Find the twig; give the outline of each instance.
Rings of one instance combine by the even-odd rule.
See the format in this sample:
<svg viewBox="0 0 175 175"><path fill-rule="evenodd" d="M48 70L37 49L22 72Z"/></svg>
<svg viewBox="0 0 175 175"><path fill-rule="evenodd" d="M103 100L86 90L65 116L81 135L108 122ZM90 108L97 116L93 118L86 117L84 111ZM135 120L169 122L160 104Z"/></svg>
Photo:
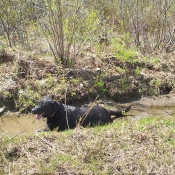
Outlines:
<svg viewBox="0 0 175 175"><path fill-rule="evenodd" d="M53 148L55 148L54 145L51 144L46 140L42 138L37 134L35 135L45 143L52 147ZM59 152L65 155L66 155L66 153L62 151L59 150Z"/></svg>
<svg viewBox="0 0 175 175"><path fill-rule="evenodd" d="M96 104L97 106L96 101L99 96L97 96L94 103L93 103L85 113L80 119L79 123L77 124L81 125L84 121L89 113Z"/></svg>
<svg viewBox="0 0 175 175"><path fill-rule="evenodd" d="M37 137L47 144L53 148L54 146L51 144L46 140L42 138L37 134L36 135Z"/></svg>
<svg viewBox="0 0 175 175"><path fill-rule="evenodd" d="M66 103L67 99L66 101L67 88L66 87L65 100L66 112L66 120L68 128L69 129L68 117L67 112L68 112L67 109L68 109Z"/></svg>
<svg viewBox="0 0 175 175"><path fill-rule="evenodd" d="M80 122L77 124L81 125L82 125L82 124L86 118L89 113L96 104L94 102L90 107L80 119Z"/></svg>
<svg viewBox="0 0 175 175"><path fill-rule="evenodd" d="M26 129L22 131L11 138L6 140L1 141L0 143L2 143L6 141L12 140L13 139L19 135L25 132L27 129Z"/></svg>
<svg viewBox="0 0 175 175"><path fill-rule="evenodd" d="M21 147L21 151L22 149L23 151L27 157L31 165L33 165L33 163L31 163L35 161L31 160L32 158L31 154L27 151L26 151L24 147L20 146ZM36 163L35 164L36 166Z"/></svg>
<svg viewBox="0 0 175 175"><path fill-rule="evenodd" d="M1 140L4 136L4 132L0 138Z"/></svg>

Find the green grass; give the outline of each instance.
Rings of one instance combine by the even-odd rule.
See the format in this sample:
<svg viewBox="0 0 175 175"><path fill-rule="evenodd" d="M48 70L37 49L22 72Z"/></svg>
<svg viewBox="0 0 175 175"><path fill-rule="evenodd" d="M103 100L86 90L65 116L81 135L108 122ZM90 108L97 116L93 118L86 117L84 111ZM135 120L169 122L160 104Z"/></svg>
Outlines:
<svg viewBox="0 0 175 175"><path fill-rule="evenodd" d="M20 174L25 171L28 174L36 173L43 174L57 174L61 173L70 174L101 174L105 175L116 174L163 174L172 174L175 167L175 159L174 155L175 143L175 117L150 116L133 122L133 118L128 117L116 120L111 124L103 126L99 126L92 128L79 128L62 132L51 132L37 133L37 134L18 137L6 141L8 138L1 137L0 160L0 173L3 174Z"/></svg>

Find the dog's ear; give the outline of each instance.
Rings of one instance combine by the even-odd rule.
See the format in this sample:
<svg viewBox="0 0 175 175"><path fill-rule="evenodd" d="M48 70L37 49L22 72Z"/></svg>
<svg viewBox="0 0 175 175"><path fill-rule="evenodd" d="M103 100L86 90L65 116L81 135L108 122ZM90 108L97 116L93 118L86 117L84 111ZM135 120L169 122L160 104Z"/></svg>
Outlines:
<svg viewBox="0 0 175 175"><path fill-rule="evenodd" d="M54 109L54 113L56 113L59 109L59 103L57 101L53 100L52 102Z"/></svg>
<svg viewBox="0 0 175 175"><path fill-rule="evenodd" d="M54 95L51 95L51 97L54 101Z"/></svg>

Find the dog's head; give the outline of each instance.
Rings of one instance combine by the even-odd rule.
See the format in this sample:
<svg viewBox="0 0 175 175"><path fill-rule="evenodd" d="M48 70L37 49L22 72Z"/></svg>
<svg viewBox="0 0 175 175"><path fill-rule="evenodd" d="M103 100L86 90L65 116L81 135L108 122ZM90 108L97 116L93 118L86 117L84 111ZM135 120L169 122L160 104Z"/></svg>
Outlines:
<svg viewBox="0 0 175 175"><path fill-rule="evenodd" d="M36 118L39 120L43 117L50 117L52 116L57 112L59 103L58 103L51 98L47 98L49 97L45 98L39 102L39 105L32 109L32 113L35 114L37 114Z"/></svg>

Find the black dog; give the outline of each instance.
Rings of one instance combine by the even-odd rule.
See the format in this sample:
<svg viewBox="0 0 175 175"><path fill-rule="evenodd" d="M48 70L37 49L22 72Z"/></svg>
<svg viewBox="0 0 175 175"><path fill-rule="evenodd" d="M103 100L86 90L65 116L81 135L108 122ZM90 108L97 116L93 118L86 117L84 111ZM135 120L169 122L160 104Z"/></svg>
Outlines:
<svg viewBox="0 0 175 175"><path fill-rule="evenodd" d="M51 98L45 98L39 102L39 105L33 109L32 108L32 113L37 115L37 119L41 119L43 117L47 118L47 123L48 127L52 130L58 127L58 131L61 131L67 129L71 129L75 128L78 124L84 127L87 126L101 125L105 124L110 123L116 118L124 116L125 113L128 112L131 107L132 106L128 106L125 110L121 111L111 111L97 105L96 106L88 107L80 107L82 108L77 107L69 106L56 101ZM111 118L111 115L115 115L115 117Z"/></svg>

